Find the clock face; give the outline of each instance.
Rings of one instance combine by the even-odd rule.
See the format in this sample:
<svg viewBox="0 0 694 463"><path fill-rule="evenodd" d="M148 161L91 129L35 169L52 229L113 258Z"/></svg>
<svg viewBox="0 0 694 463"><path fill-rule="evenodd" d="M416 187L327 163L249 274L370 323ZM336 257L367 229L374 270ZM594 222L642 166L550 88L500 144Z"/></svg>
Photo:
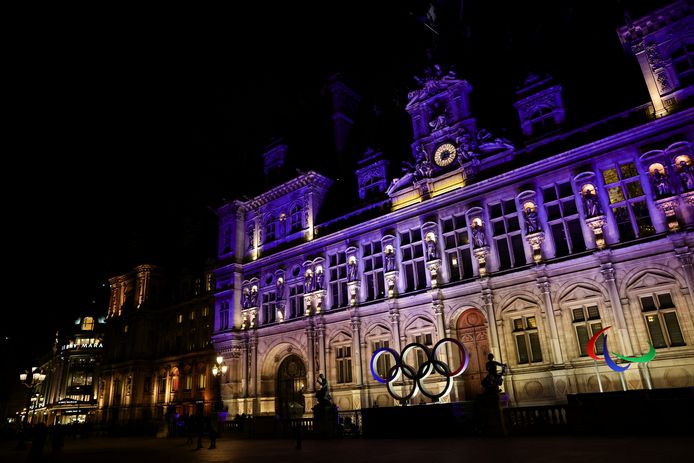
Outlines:
<svg viewBox="0 0 694 463"><path fill-rule="evenodd" d="M453 144L449 143L444 143L437 148L434 154L434 160L437 165L441 167L445 167L452 163L455 159L457 154L456 152L456 148Z"/></svg>

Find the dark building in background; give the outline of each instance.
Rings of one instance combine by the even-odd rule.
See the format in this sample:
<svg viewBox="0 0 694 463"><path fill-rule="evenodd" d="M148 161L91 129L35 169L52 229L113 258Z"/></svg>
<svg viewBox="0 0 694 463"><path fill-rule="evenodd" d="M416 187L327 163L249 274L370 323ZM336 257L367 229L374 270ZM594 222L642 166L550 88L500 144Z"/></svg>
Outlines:
<svg viewBox="0 0 694 463"><path fill-rule="evenodd" d="M156 266L142 264L127 274L110 278L111 293L108 311L104 359L98 384L99 423L114 425L139 425L174 416L210 415L215 398L212 371L215 355L210 343L213 326L212 272L202 271L198 274L188 273L173 275Z"/></svg>

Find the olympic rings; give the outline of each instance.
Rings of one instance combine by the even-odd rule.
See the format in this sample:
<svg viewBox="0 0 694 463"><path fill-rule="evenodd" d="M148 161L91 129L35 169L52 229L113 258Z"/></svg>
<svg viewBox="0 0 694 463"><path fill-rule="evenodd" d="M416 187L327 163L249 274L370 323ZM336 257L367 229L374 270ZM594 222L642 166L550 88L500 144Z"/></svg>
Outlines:
<svg viewBox="0 0 694 463"><path fill-rule="evenodd" d="M401 353L387 347L377 349L372 356L370 365L372 374L375 380L386 385L388 391L391 396L402 403L412 398L421 390L422 394L435 402L450 393L453 383L451 378L457 377L465 371L469 364L469 354L461 342L452 338L443 338L436 343L432 349L420 343L411 343L405 346ZM446 343L451 343L459 348L461 360L459 366L453 372L447 363L438 359L440 348L446 345ZM425 387L423 382L433 371L446 378L446 384L440 393L433 393ZM380 377L376 367L378 359L386 353L392 355L395 364L387 371L387 378ZM406 355L415 349L420 349L424 354L426 360L420 364L418 369L404 362ZM407 394L399 395L393 390L394 383L399 379L401 375L413 382Z"/></svg>

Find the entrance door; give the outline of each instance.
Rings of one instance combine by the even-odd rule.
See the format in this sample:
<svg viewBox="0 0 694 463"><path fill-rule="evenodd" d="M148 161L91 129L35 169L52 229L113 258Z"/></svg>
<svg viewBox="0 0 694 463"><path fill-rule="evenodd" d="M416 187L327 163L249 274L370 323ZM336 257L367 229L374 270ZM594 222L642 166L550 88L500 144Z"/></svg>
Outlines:
<svg viewBox="0 0 694 463"><path fill-rule="evenodd" d="M306 369L302 360L296 355L290 355L283 360L279 366L277 378L277 398L276 409L281 418L298 418L303 414L305 405L303 393L306 383Z"/></svg>
<svg viewBox="0 0 694 463"><path fill-rule="evenodd" d="M478 309L472 308L465 311L459 318L457 322L457 328L458 338L464 345L470 356L470 361L466 372L462 375L464 387L464 396L465 400L472 400L482 392L481 380L486 376L485 364L486 366L487 355L490 351L488 337L488 332L486 320L483 314Z"/></svg>

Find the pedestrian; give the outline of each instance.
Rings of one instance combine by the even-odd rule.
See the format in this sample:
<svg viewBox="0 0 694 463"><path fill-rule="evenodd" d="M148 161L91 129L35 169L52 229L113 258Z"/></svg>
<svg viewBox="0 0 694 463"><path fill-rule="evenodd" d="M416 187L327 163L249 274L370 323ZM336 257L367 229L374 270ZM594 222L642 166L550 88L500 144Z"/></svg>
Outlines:
<svg viewBox="0 0 694 463"><path fill-rule="evenodd" d="M216 447L216 443L217 433L213 426L211 426L209 432L210 445L209 445L208 449L215 449Z"/></svg>

